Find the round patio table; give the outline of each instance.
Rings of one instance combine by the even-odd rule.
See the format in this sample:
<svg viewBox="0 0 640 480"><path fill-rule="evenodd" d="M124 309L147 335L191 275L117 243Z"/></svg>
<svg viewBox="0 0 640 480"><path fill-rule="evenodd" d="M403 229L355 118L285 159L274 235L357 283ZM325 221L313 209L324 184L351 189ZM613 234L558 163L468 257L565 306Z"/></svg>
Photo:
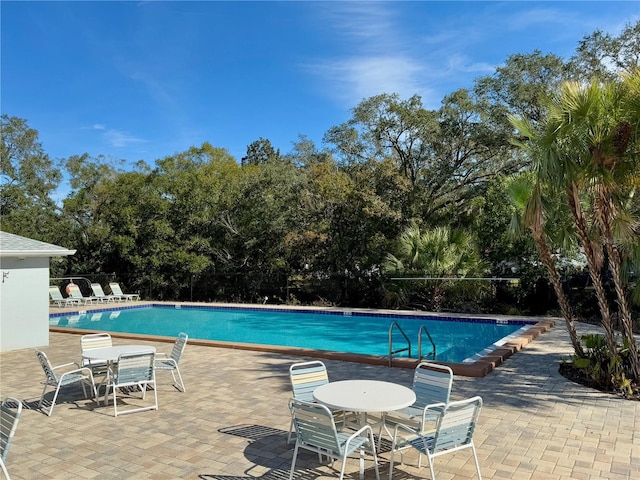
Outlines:
<svg viewBox="0 0 640 480"><path fill-rule="evenodd" d="M346 380L342 381L330 382L315 389L313 393L314 400L331 408L360 413L395 411L411 405L416 402L416 396L412 389L395 383L375 380Z"/></svg>

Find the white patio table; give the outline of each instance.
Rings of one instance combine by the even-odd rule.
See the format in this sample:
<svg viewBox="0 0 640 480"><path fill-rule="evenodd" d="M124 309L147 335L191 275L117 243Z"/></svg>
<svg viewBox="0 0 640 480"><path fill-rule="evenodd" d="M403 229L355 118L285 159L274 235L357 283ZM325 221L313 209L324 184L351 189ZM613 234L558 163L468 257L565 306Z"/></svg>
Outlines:
<svg viewBox="0 0 640 480"><path fill-rule="evenodd" d="M86 350L82 352L82 358L91 361L101 361L111 363L117 362L118 358L122 354L145 352L151 352L155 353L156 349L155 347L146 345L122 345L116 346L98 348Z"/></svg>
<svg viewBox="0 0 640 480"><path fill-rule="evenodd" d="M358 413L360 426L367 424L367 413L383 413L398 410L411 405L416 402L416 396L412 389L392 382L372 380L345 380L343 381L330 382L315 389L313 393L314 400L331 408L351 412ZM391 435L382 419L377 419L377 423Z"/></svg>
<svg viewBox="0 0 640 480"><path fill-rule="evenodd" d="M118 346L105 347L86 350L82 352L82 358L90 361L106 362L109 368L118 361L119 356L123 354L156 352L156 347L145 345L120 345ZM105 404L106 406L108 401L107 396L109 390L107 385L105 393Z"/></svg>

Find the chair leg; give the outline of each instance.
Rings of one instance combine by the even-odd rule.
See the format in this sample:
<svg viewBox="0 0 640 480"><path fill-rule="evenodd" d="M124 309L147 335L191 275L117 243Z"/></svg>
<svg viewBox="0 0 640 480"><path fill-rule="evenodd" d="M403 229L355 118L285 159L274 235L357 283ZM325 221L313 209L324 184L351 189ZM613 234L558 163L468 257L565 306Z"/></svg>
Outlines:
<svg viewBox="0 0 640 480"><path fill-rule="evenodd" d="M56 402L60 387L60 385L59 384L56 388L50 409L49 410L48 416L51 416L53 410Z"/></svg>
<svg viewBox="0 0 640 480"><path fill-rule="evenodd" d="M477 471L479 480L482 480L481 472L480 471L480 467L478 459L477 454L473 440L471 443L471 446L474 458Z"/></svg>
<svg viewBox="0 0 640 480"><path fill-rule="evenodd" d="M0 469L3 473L4 477L6 480L10 480L10 477L3 460L2 459L1 455L0 457Z"/></svg>
<svg viewBox="0 0 640 480"><path fill-rule="evenodd" d="M179 382L179 384L183 393L186 392L186 389L178 367L175 368L177 369L175 369L178 376ZM175 375L174 377L174 383L175 381ZM172 372L173 374L173 371Z"/></svg>
<svg viewBox="0 0 640 480"><path fill-rule="evenodd" d="M296 443L294 450L292 462L290 471L289 480L292 480L293 478L294 471L298 452L298 448L299 446L297 440Z"/></svg>
<svg viewBox="0 0 640 480"><path fill-rule="evenodd" d="M389 480L392 480L393 466L394 465L395 449L396 445L395 444L395 438L394 438L391 449L390 461L389 472Z"/></svg>
<svg viewBox="0 0 640 480"><path fill-rule="evenodd" d="M45 393L48 386L48 385L49 384L45 383L44 387L39 404L38 405L39 410L41 408L44 401Z"/></svg>
<svg viewBox="0 0 640 480"><path fill-rule="evenodd" d="M435 480L434 461L434 458L429 455L427 455L432 480Z"/></svg>
<svg viewBox="0 0 640 480"><path fill-rule="evenodd" d="M292 417L290 424L289 431L287 439L287 444L290 444L291 442L294 424L293 419Z"/></svg>
<svg viewBox="0 0 640 480"><path fill-rule="evenodd" d="M114 412L114 416L117 417L118 414L117 409L117 398L116 391L117 389L114 384L112 387L113 391Z"/></svg>

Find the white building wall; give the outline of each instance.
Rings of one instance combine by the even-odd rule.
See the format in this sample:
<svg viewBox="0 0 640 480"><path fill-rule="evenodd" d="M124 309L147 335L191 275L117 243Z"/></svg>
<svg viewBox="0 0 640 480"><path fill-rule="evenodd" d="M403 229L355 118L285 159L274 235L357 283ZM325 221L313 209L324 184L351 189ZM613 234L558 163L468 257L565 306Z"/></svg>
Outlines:
<svg viewBox="0 0 640 480"><path fill-rule="evenodd" d="M45 346L49 345L49 305L48 294L49 272L49 257L29 257L22 259L11 257L3 257L0 261L0 352L17 349Z"/></svg>

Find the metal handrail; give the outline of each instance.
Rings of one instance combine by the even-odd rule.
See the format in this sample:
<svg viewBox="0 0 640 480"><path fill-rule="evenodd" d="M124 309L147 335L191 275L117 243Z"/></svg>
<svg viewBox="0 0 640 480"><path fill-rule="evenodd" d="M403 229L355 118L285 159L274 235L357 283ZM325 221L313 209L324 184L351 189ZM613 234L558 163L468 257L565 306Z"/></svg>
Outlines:
<svg viewBox="0 0 640 480"><path fill-rule="evenodd" d="M433 355L433 360L436 361L436 346L425 324L421 326L418 333L418 356L419 360L426 358L431 355ZM426 334L432 346L432 352L429 353L423 356L422 353L422 341L423 333L427 333Z"/></svg>
<svg viewBox="0 0 640 480"><path fill-rule="evenodd" d="M408 356L411 357L411 342L409 338L397 322L394 320L391 324L389 330L389 367L393 366L392 365L392 356L397 353L403 352L404 351L408 351ZM397 329L402 335L405 339L408 345L408 347L403 348L393 351L393 329L394 325Z"/></svg>

